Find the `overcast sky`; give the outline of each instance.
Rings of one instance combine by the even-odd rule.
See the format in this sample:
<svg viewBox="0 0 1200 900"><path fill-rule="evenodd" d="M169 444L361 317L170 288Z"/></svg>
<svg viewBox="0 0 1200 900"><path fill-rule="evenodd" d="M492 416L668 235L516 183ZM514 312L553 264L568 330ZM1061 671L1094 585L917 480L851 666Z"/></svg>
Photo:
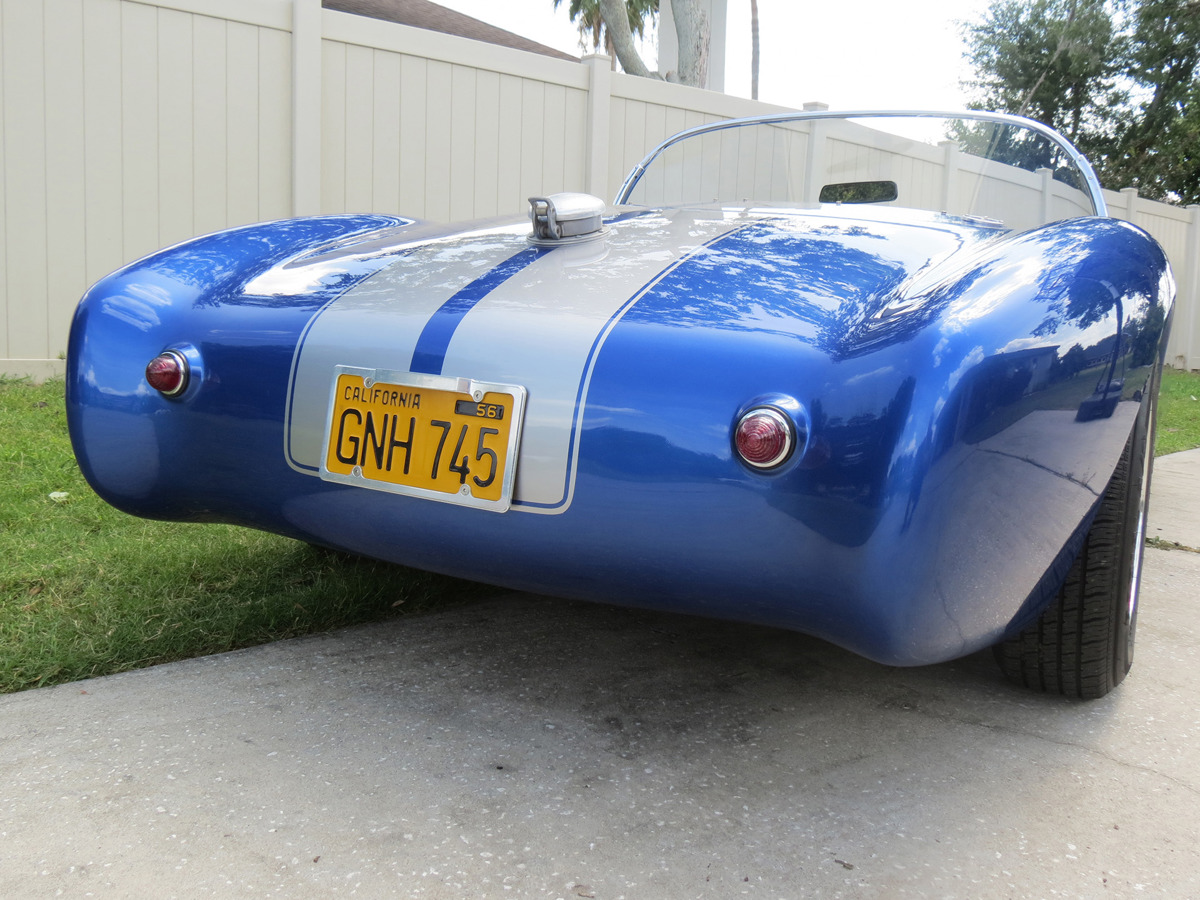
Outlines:
<svg viewBox="0 0 1200 900"><path fill-rule="evenodd" d="M760 100L795 108L809 101L822 101L837 109L962 109L967 102L958 82L969 74L962 60L963 46L958 21L976 19L987 6L987 0L928 0L920 4L895 0L820 0L758 0L761 44ZM556 11L551 0L436 0L441 4L574 55L581 55L578 33L566 14L571 0L563 0ZM728 0L727 93L748 97L750 92L750 0Z"/></svg>

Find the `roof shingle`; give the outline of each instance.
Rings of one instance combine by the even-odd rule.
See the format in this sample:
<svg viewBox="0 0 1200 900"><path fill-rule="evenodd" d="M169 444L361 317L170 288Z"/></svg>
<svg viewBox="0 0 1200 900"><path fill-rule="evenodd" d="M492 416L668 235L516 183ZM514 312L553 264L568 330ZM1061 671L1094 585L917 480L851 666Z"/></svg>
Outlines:
<svg viewBox="0 0 1200 900"><path fill-rule="evenodd" d="M575 57L427 0L322 0L323 8L370 17L544 55L570 61L579 61Z"/></svg>

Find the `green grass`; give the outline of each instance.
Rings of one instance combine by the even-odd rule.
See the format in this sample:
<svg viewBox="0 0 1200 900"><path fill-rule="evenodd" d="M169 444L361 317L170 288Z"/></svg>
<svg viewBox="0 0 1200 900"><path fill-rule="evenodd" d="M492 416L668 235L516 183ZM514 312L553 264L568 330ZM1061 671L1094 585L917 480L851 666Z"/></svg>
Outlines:
<svg viewBox="0 0 1200 900"><path fill-rule="evenodd" d="M1156 440L1156 456L1200 447L1200 372L1188 372L1166 368L1163 374L1160 394Z"/></svg>
<svg viewBox="0 0 1200 900"><path fill-rule="evenodd" d="M231 526L153 522L129 516L107 506L86 485L72 455L66 431L62 381L39 385L0 380L0 692L10 692L243 647L445 605L477 593L476 585L322 550L284 538ZM1158 454L1200 446L1200 373L1164 372L1159 413Z"/></svg>
<svg viewBox="0 0 1200 900"><path fill-rule="evenodd" d="M129 516L106 505L87 486L75 462L66 432L62 381L40 385L0 380L0 692L8 692L239 648L444 605L477 592L472 584L319 549L288 539L232 526L154 522Z"/></svg>

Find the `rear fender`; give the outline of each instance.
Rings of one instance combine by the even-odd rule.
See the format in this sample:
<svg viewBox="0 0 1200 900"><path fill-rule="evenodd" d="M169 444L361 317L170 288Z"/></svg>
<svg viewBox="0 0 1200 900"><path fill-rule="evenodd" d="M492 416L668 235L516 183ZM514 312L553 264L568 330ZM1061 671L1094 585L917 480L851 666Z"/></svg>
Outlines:
<svg viewBox="0 0 1200 900"><path fill-rule="evenodd" d="M72 324L68 347L66 395L69 431L84 475L103 499L126 511L149 516L162 515L170 500L170 488L156 492L163 453L171 453L170 442L211 439L211 435L193 436L157 428L157 420L183 405L192 407L194 428L212 429L214 421L201 415L207 411L262 420L280 419L292 351L303 325L326 303L391 260L387 255L329 257L346 239L403 232L415 222L391 216L333 216L254 225L206 236L155 253L97 282L79 303ZM167 348L182 349L194 364L189 389L178 398L166 399L148 385L143 374L147 362ZM256 386L242 404L228 402L240 382Z"/></svg>

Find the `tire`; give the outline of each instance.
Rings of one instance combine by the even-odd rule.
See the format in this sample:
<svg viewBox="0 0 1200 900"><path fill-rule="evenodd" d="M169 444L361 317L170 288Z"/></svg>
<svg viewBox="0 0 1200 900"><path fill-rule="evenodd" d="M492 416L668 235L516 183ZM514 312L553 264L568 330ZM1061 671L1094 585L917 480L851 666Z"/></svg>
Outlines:
<svg viewBox="0 0 1200 900"><path fill-rule="evenodd" d="M1152 467L1158 372L1154 372L1148 403L1144 403L1082 546L1054 600L1033 624L992 648L1001 669L1009 679L1030 688L1085 699L1101 698L1123 681L1132 664L1137 617L1137 606Z"/></svg>

